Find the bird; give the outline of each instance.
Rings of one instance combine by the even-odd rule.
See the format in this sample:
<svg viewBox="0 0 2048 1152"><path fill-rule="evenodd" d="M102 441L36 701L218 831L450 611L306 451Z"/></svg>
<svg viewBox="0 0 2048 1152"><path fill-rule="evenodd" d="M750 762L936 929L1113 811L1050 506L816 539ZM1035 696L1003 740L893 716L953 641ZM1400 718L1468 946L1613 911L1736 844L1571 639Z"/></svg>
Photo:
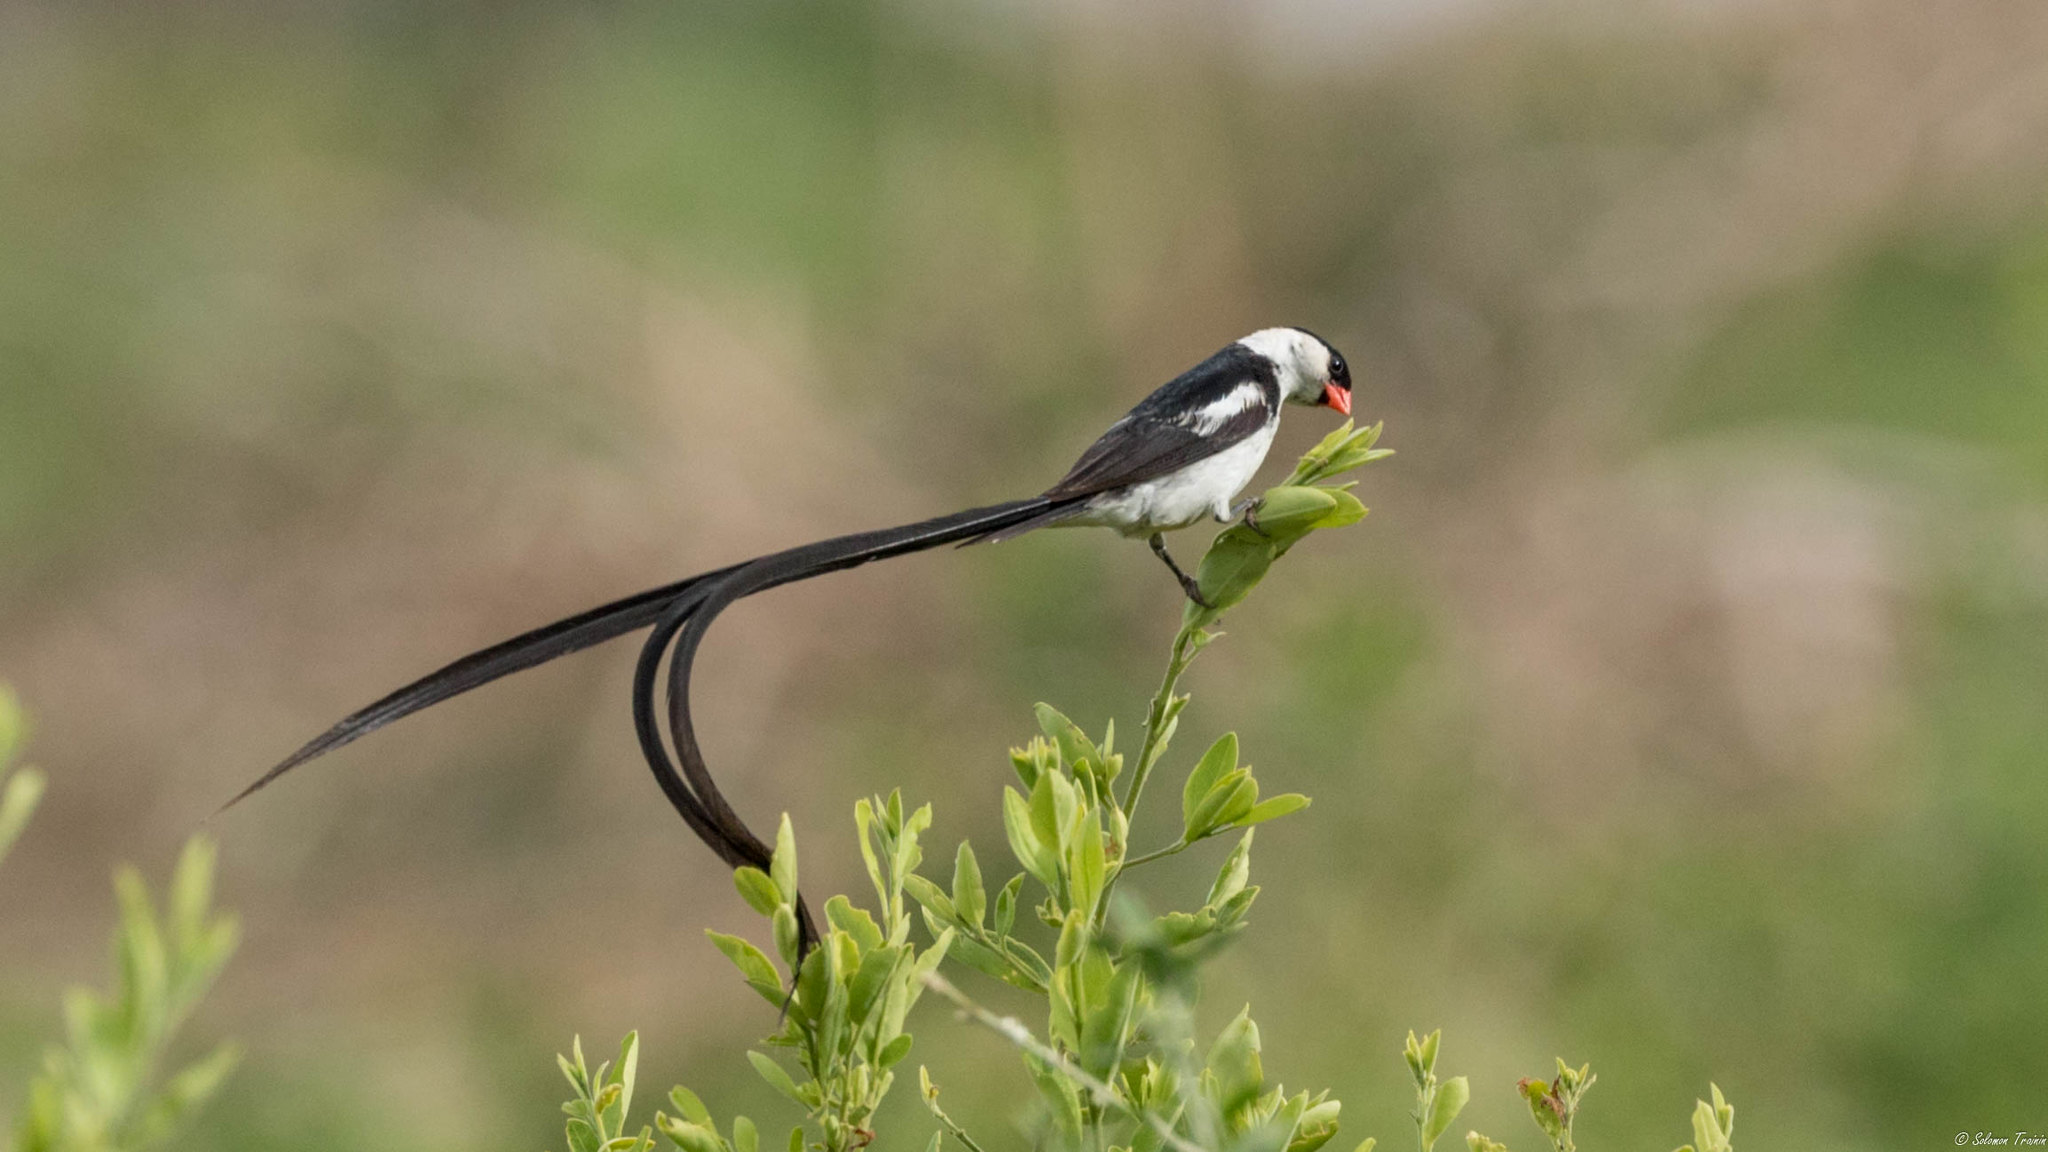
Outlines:
<svg viewBox="0 0 2048 1152"><path fill-rule="evenodd" d="M1190 600L1208 608L1198 583L1173 560L1163 535L1210 518L1225 524L1241 516L1257 531L1256 500L1237 501L1268 454L1286 404L1329 407L1350 416L1352 379L1348 361L1327 341L1304 328L1275 326L1238 339L1156 389L1107 429L1055 484L1034 496L909 524L826 539L706 572L596 607L468 654L343 718L276 764L221 807L223 813L295 768L408 716L506 676L645 628L651 630L636 665L632 696L636 736L657 784L689 828L729 866L768 869L773 853L726 802L702 757L688 705L689 674L701 639L719 613L737 599L789 583L939 546L997 543L1046 527L1100 526L1147 542ZM667 742L654 703L664 654L669 658ZM808 909L798 900L802 954L817 937Z"/></svg>
<svg viewBox="0 0 2048 1152"><path fill-rule="evenodd" d="M1302 328L1275 328L1258 331L1230 345L1153 392L1107 430L1042 497L1047 509L1015 524L976 535L966 543L997 542L1049 525L1106 526L1128 537L1143 537L1196 604L1209 607L1197 584L1174 561L1164 545L1163 532L1189 527L1207 517L1225 524L1246 513L1256 529L1255 502L1231 503L1261 466L1276 435L1283 403L1330 406L1348 417L1351 407L1349 364L1332 345Z"/></svg>

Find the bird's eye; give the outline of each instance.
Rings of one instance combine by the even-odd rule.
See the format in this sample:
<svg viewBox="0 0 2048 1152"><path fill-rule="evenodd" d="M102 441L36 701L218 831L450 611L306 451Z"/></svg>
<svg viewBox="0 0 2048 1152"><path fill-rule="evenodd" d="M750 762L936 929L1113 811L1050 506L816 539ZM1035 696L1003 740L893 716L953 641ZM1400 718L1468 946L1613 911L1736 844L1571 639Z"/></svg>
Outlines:
<svg viewBox="0 0 2048 1152"><path fill-rule="evenodd" d="M1349 378L1348 365L1341 355L1332 354L1329 371L1331 379L1337 382L1346 382Z"/></svg>

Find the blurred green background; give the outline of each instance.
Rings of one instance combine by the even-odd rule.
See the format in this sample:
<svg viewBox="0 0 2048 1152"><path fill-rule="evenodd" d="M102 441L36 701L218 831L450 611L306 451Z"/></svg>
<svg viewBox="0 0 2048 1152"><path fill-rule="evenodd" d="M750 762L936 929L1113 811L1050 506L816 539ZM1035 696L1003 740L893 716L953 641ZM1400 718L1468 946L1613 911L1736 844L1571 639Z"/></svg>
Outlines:
<svg viewBox="0 0 2048 1152"><path fill-rule="evenodd" d="M242 783L338 715L458 653L603 600L764 549L1036 491L1145 390L1249 329L1291 322L1328 335L1358 366L1358 407L1401 455L1362 474L1371 521L1298 552L1196 668L1181 752L1233 727L1271 789L1311 792L1317 807L1260 835L1258 929L1222 961L1203 1009L1215 1026L1249 999L1265 1028L1268 1075L1344 1099L1345 1143L1409 1140L1402 1033L1443 1025L1447 1068L1474 1078L1465 1125L1532 1144L1512 1083L1563 1054L1602 1073L1581 1129L1587 1148L1672 1148L1710 1077L1736 1102L1745 1149L1934 1148L1966 1130L2048 1129L2048 22L2048 6L2022 2L1367 3L464 3L0 0L0 672L32 708L52 794L0 878L0 1115L57 1025L57 989L102 976L115 860L163 876L181 840ZM367 740L222 818L225 901L245 913L247 943L195 1028L252 1053L185 1149L508 1149L559 1143L555 1050L643 1029L642 1084L692 1083L720 1111L783 1116L736 1053L775 1023L700 935L759 926L645 778L627 722L630 649L611 647L512 680ZM893 783L937 804L936 844L971 836L999 857L998 795L1036 699L1134 734L1180 609L1153 558L1102 533L1054 533L861 570L743 604L711 638L698 691L708 753L757 826L792 811L812 892L859 889L850 804ZM917 1035L957 1117L1002 1141L1026 1083L1013 1053L927 1007ZM1143 885L1160 902L1201 892L1214 854L1189 853ZM885 1146L921 1146L931 1125L902 1090ZM1274 454L1276 476L1329 420L1297 411Z"/></svg>

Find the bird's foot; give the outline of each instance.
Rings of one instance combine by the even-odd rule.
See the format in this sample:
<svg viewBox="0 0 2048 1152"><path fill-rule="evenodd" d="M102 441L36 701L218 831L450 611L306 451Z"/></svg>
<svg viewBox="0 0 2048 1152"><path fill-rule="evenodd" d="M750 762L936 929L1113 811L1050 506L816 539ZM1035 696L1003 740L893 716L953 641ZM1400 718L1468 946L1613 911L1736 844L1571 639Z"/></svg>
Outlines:
<svg viewBox="0 0 2048 1152"><path fill-rule="evenodd" d="M1152 550L1166 565L1180 584L1188 598L1205 610L1212 609L1211 605L1202 594L1198 582L1183 571L1166 550L1162 533L1155 532L1150 535L1148 542Z"/></svg>
<svg viewBox="0 0 2048 1152"><path fill-rule="evenodd" d="M1242 516L1245 526L1260 536L1270 539L1270 535L1258 523L1257 512L1263 505L1263 497L1253 497L1245 500L1232 510L1232 517Z"/></svg>

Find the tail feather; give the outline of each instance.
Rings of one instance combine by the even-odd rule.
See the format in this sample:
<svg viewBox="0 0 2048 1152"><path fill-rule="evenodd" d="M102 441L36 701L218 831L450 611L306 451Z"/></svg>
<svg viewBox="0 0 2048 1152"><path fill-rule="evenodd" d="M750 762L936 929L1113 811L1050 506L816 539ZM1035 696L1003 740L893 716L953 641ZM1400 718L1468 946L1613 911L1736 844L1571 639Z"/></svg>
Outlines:
<svg viewBox="0 0 2048 1152"><path fill-rule="evenodd" d="M621 599L530 631L465 656L343 718L270 769L216 811L225 812L292 769L346 745L393 722L511 674L593 646L651 625L669 604L703 582L737 570L744 565L733 565Z"/></svg>
<svg viewBox="0 0 2048 1152"><path fill-rule="evenodd" d="M696 741L687 701L689 671L704 631L724 608L738 599L779 586L883 559L941 546L1027 519L1045 511L1050 501L1036 498L962 512L892 529L843 536L771 554L709 576L674 598L663 610L642 650L634 685L634 716L643 754L664 791L674 803L686 791L699 805L695 814L684 814L694 831L728 863L765 866L768 849L730 807L711 776ZM678 632L669 683L670 735L676 746L678 764L669 760L654 711L654 690L659 661ZM708 837L702 824L711 826L718 834Z"/></svg>
<svg viewBox="0 0 2048 1152"><path fill-rule="evenodd" d="M765 556L698 585L676 598L662 614L642 648L634 681L633 708L636 731L644 757L659 786L698 837L729 866L770 867L772 851L730 806L711 774L696 736L688 698L689 680L698 646L712 622L728 605L757 592L877 560L952 543L1041 515L1051 502L1040 498L967 511L898 528L835 538ZM669 736L676 753L672 761L661 733L653 699L659 665L673 638L667 694ZM796 902L799 924L799 962L819 937L801 893Z"/></svg>
<svg viewBox="0 0 2048 1152"><path fill-rule="evenodd" d="M218 809L224 813L286 773L401 719L520 671L657 624L643 651L633 690L635 724L648 767L685 824L727 864L768 867L769 847L735 814L709 772L688 725L686 661L680 683L672 671L672 718L682 714L682 772L671 762L653 712L653 683L662 655L676 634L728 577L748 571L745 594L998 531L1047 514L1056 503L1041 497L972 509L918 523L819 541L640 592L521 634L458 659L348 715L292 753ZM712 616L738 596L721 596Z"/></svg>
<svg viewBox="0 0 2048 1152"><path fill-rule="evenodd" d="M1047 527L1063 522L1083 512L1085 501L1072 500L1059 503L1046 510L1014 524L980 533L959 543L958 548L987 543L997 543L1017 537L1040 528Z"/></svg>
<svg viewBox="0 0 2048 1152"><path fill-rule="evenodd" d="M772 851L733 810L712 778L697 744L688 706L688 674L702 635L716 615L735 600L777 586L945 544L1000 539L1070 516L1078 502L1040 497L966 511L900 527L833 538L708 572L609 603L530 631L461 658L347 716L262 775L219 809L226 811L287 772L403 718L511 674L650 626L655 629L643 648L633 687L635 724L643 754L662 791L689 828L727 864L767 868ZM669 758L654 710L653 695L661 657L681 631L671 662L668 720L680 764ZM801 932L806 948L818 938L807 907L798 899Z"/></svg>

